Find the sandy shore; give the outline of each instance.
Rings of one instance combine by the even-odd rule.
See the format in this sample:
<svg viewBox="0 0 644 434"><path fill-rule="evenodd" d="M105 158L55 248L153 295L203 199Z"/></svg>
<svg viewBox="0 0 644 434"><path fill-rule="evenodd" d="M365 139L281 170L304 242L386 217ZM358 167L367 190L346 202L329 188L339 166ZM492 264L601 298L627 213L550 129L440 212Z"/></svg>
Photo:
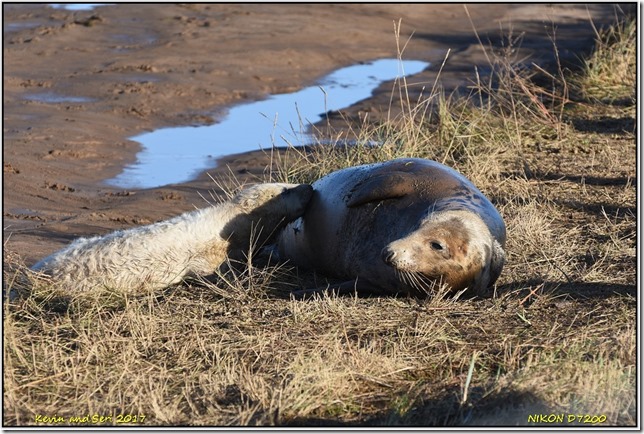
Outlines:
<svg viewBox="0 0 644 434"><path fill-rule="evenodd" d="M206 204L201 196L208 197L214 185L205 174L191 182L144 190L126 190L105 186L104 181L118 174L125 164L133 162L140 145L127 138L164 126L194 125L212 122L211 115L224 106L272 94L296 91L337 68L375 59L396 57L394 23L401 19L401 41L407 42L403 57L431 62L433 66L410 79L412 93L433 85L447 50L451 51L440 77L440 84L450 90L474 77L474 64L484 68L488 61L476 38L499 48L505 43L502 34L521 38L519 55L530 54L533 61L544 64L553 61L553 36L564 64L591 48L594 34L590 19L599 27L615 18L613 4L504 5L414 4L324 4L234 5L230 4L148 5L122 4L75 12L38 5L4 5L4 34L3 231L6 250L18 253L29 265L77 237L160 220ZM210 174L229 169L248 180L265 168L265 158L260 152L224 158ZM347 109L348 114L366 111L376 114L388 105L391 85L384 85L369 99ZM36 93L81 98L56 102L28 99Z"/></svg>

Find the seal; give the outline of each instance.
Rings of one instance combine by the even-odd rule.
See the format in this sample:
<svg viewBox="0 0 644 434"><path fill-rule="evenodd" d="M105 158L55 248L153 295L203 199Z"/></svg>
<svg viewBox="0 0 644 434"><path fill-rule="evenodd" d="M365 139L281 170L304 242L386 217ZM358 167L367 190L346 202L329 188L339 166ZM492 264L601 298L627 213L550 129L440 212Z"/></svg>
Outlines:
<svg viewBox="0 0 644 434"><path fill-rule="evenodd" d="M434 293L436 284L446 284L454 290L468 289L480 293L496 281L504 265L506 230L502 217L490 201L465 177L453 169L432 160L412 158L407 158L347 168L331 173L313 183L313 196L304 215L286 226L278 237L277 247L280 258L330 277L345 280L340 284L332 287L341 293L355 290L374 294L423 296ZM298 291L299 295L324 289L320 288L306 291Z"/></svg>
<svg viewBox="0 0 644 434"><path fill-rule="evenodd" d="M289 222L302 215L312 195L312 186L305 184L266 183L251 186L242 190L230 200L204 209L188 212L174 218L149 225L117 231L106 235L77 239L68 246L36 263L31 269L60 283L66 291L87 291L97 288L106 288L122 292L136 292L159 289L178 283L187 276L200 276L212 274L228 259L239 260L252 248L256 249L275 238L281 229Z"/></svg>

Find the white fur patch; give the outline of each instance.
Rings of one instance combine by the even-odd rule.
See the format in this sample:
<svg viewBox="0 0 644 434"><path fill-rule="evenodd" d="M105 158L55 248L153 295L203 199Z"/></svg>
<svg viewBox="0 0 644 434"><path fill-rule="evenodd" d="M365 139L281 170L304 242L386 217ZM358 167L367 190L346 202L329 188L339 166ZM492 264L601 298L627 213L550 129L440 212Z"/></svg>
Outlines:
<svg viewBox="0 0 644 434"><path fill-rule="evenodd" d="M118 231L102 236L77 239L68 246L35 264L31 270L50 276L70 291L85 291L100 287L123 291L136 291L160 289L179 282L188 275L205 275L213 273L225 260L230 249L248 249L251 241L249 236L251 229L261 223L267 231L275 231L276 227L301 215L310 197L310 190L296 189L297 185L273 183L256 185L243 190L231 200L211 207L186 213L171 219L149 225ZM231 245L232 233L241 245Z"/></svg>

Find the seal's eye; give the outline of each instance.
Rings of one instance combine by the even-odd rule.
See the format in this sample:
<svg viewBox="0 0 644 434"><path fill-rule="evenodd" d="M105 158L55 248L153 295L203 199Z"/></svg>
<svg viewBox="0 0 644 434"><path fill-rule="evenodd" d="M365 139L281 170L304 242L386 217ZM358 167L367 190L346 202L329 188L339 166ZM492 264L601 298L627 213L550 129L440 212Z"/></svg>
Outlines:
<svg viewBox="0 0 644 434"><path fill-rule="evenodd" d="M440 242L436 241L431 241L431 245L432 249L437 250L443 250L443 246Z"/></svg>

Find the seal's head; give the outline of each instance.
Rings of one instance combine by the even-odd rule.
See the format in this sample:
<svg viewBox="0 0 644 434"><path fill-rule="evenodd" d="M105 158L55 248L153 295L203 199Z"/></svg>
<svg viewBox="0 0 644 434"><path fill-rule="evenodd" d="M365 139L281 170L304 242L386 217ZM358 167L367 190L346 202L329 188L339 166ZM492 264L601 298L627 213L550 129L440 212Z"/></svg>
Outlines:
<svg viewBox="0 0 644 434"><path fill-rule="evenodd" d="M504 264L505 256L502 246L493 238L484 222L475 213L467 211L446 211L431 214L421 222L418 228L403 238L393 241L383 248L381 255L383 261L393 269L403 285L411 288L413 292L422 294L432 293L433 285L444 283L454 290L469 289L478 292L483 291L497 279Z"/></svg>

